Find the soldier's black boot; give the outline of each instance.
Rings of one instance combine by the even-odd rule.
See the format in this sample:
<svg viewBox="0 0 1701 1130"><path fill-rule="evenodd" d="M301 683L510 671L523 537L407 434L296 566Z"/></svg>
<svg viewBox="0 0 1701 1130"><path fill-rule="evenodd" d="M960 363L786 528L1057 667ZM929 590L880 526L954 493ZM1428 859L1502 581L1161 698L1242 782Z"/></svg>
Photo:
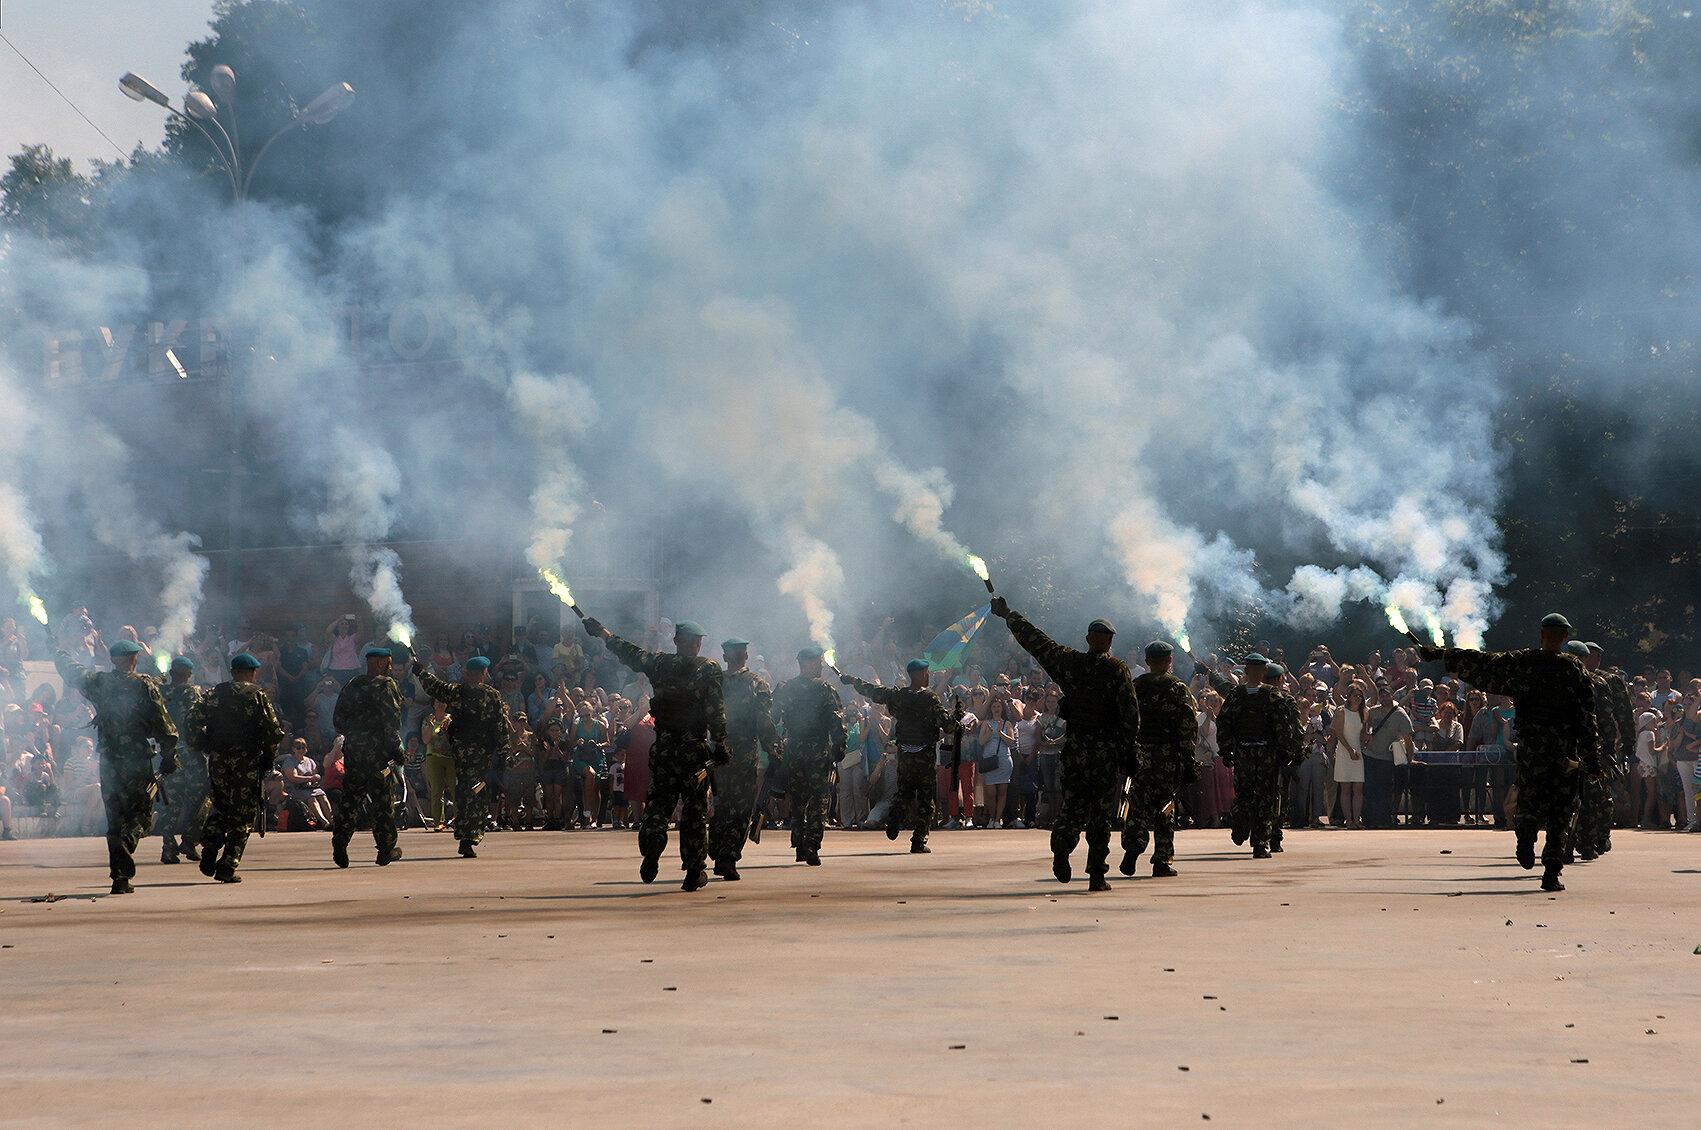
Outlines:
<svg viewBox="0 0 1701 1130"><path fill-rule="evenodd" d="M199 861L201 857L200 853L195 843L186 835L181 838L180 849L182 856L192 861Z"/></svg>
<svg viewBox="0 0 1701 1130"><path fill-rule="evenodd" d="M817 849L811 848L806 850L803 860L808 866L820 866L821 862Z"/></svg>
<svg viewBox="0 0 1701 1130"><path fill-rule="evenodd" d="M1518 828L1515 833L1517 839L1515 853L1516 860L1523 869L1530 870L1535 867L1535 828L1530 828L1526 837L1525 828Z"/></svg>
<svg viewBox="0 0 1701 1130"><path fill-rule="evenodd" d="M463 840L459 842L459 856L470 859L478 857L473 843L469 841Z"/></svg>
<svg viewBox="0 0 1701 1130"><path fill-rule="evenodd" d="M160 862L164 864L176 864L180 862L178 845L174 837L168 835L163 838L162 850Z"/></svg>
<svg viewBox="0 0 1701 1130"><path fill-rule="evenodd" d="M209 878L213 878L216 870L217 853L211 844L204 844L199 863L199 868L202 874Z"/></svg>
<svg viewBox="0 0 1701 1130"><path fill-rule="evenodd" d="M402 858L402 853L399 846L393 846L387 849L379 849L375 861L378 866L385 866Z"/></svg>
<svg viewBox="0 0 1701 1130"><path fill-rule="evenodd" d="M712 867L712 873L717 876L724 876L726 864L723 860L716 858Z"/></svg>
<svg viewBox="0 0 1701 1130"><path fill-rule="evenodd" d="M1061 883L1069 883L1072 877L1072 870L1068 852L1054 852L1053 866L1052 870L1055 878Z"/></svg>
<svg viewBox="0 0 1701 1130"><path fill-rule="evenodd" d="M653 882L658 875L659 867L659 852L653 854L645 853L641 861L640 872L641 881L647 884Z"/></svg>
<svg viewBox="0 0 1701 1130"><path fill-rule="evenodd" d="M895 841L901 832L900 821L896 816L892 816L888 820L885 826L885 834L889 841Z"/></svg>
<svg viewBox="0 0 1701 1130"><path fill-rule="evenodd" d="M1545 866L1541 887L1542 891L1559 892L1566 889L1559 879L1561 869L1560 865Z"/></svg>
<svg viewBox="0 0 1701 1130"><path fill-rule="evenodd" d="M1125 876L1132 877L1135 873L1139 853L1126 849L1117 869Z"/></svg>
<svg viewBox="0 0 1701 1130"><path fill-rule="evenodd" d="M133 893L133 887L129 880L124 878L117 878L112 881L110 894L117 895Z"/></svg>
<svg viewBox="0 0 1701 1130"><path fill-rule="evenodd" d="M708 882L707 872L701 868L694 868L687 871L682 886L683 890L689 892L697 890L706 886Z"/></svg>
<svg viewBox="0 0 1701 1130"><path fill-rule="evenodd" d="M1282 841L1279 835L1273 837L1269 845L1269 849L1271 853L1282 853L1284 850L1282 845Z"/></svg>
<svg viewBox="0 0 1701 1130"><path fill-rule="evenodd" d="M350 863L346 845L339 842L333 842L333 862L339 868L345 868L349 867Z"/></svg>
<svg viewBox="0 0 1701 1130"><path fill-rule="evenodd" d="M723 863L717 863L717 873L726 881L741 881L741 876L737 869L736 862L728 860Z"/></svg>
<svg viewBox="0 0 1701 1130"><path fill-rule="evenodd" d="M1152 873L1154 878L1175 877L1179 874L1169 863L1164 863L1154 862L1152 866Z"/></svg>
<svg viewBox="0 0 1701 1130"><path fill-rule="evenodd" d="M911 854L928 854L932 851L927 845L925 841L917 840L912 842L910 850Z"/></svg>
<svg viewBox="0 0 1701 1130"><path fill-rule="evenodd" d="M1250 828L1248 822L1241 816L1232 817L1231 839L1234 845L1239 846L1245 844L1250 834Z"/></svg>
<svg viewBox="0 0 1701 1130"><path fill-rule="evenodd" d="M1090 880L1088 889L1093 892L1104 891L1109 891L1112 889L1104 874L1100 873L1095 873L1090 876Z"/></svg>
<svg viewBox="0 0 1701 1130"><path fill-rule="evenodd" d="M808 852L806 848L800 846L795 849L795 861L800 862L806 862Z"/></svg>
<svg viewBox="0 0 1701 1130"><path fill-rule="evenodd" d="M1597 853L1590 848L1585 847L1578 850L1575 859L1584 862L1590 862L1597 858Z"/></svg>
<svg viewBox="0 0 1701 1130"><path fill-rule="evenodd" d="M1254 845L1252 855L1252 859L1267 859L1271 858L1271 852L1268 847L1261 845Z"/></svg>

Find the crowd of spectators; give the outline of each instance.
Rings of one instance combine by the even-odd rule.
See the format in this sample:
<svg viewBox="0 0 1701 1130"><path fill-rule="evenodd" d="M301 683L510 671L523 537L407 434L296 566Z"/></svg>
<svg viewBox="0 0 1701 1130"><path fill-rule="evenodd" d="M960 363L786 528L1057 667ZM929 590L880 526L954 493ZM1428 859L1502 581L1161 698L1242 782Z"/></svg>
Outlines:
<svg viewBox="0 0 1701 1130"><path fill-rule="evenodd" d="M1515 702L1473 690L1405 648L1344 664L1320 643L1299 663L1287 663L1281 648L1261 643L1260 650L1288 667L1287 687L1300 705L1307 756L1288 770L1286 821L1293 827L1358 829L1418 825L1507 825L1506 803L1518 744ZM439 677L455 682L468 658L482 656L508 707L513 739L508 759L486 771L494 829L630 827L643 811L653 733L647 681L621 667L598 639L536 619L508 630L487 624L420 635L418 659ZM350 612L322 626L240 623L229 634L209 625L180 650L196 662L195 681L208 687L229 677L228 659L244 651L261 661L258 681L275 702L287 733L268 791L271 821L288 830L329 828L343 774L341 741L332 722L337 696L371 646L389 647L405 701L403 825L443 830L452 818L454 768L445 731L449 717L410 673L413 651ZM984 631L960 668L933 673L934 689L965 707L965 732L938 749L938 819L943 828L1047 828L1056 812L1067 724L1059 715L1059 691L1034 661L997 628ZM13 620L0 621L0 707L4 712L4 776L0 780L0 837L13 838L15 806L53 818L59 834L97 834L103 819L89 706L25 675L31 648ZM1695 776L1701 747L1701 678L1651 667L1622 673L1631 687L1638 742L1630 774L1617 784L1617 825L1698 831ZM848 829L882 825L898 782L887 711L843 687L848 738L838 770L830 823ZM1178 797L1181 826L1213 827L1227 824L1234 774L1217 753L1215 717L1223 702L1203 670L1190 672L1199 721L1198 776ZM905 683L904 664L922 648L894 640L890 620L870 639L845 644L842 669L886 685ZM92 666L105 662L107 641L80 604L53 625L51 644ZM782 768L763 754L765 811L776 826L787 819ZM795 665L753 654L750 667L775 685L796 673ZM157 669L145 643L158 632L121 624L112 634L143 645L142 670ZM1240 670L1229 660L1207 654L1199 662L1232 682ZM660 649L672 630L664 621L640 643ZM1143 671L1143 648L1119 649L1137 676Z"/></svg>

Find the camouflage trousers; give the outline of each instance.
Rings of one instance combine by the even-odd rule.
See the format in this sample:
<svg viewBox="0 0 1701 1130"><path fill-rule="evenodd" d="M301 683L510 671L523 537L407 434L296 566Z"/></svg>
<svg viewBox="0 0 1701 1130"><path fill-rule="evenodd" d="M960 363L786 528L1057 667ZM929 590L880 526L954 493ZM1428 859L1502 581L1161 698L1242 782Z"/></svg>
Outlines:
<svg viewBox="0 0 1701 1130"><path fill-rule="evenodd" d="M1193 757L1191 749L1178 754L1155 747L1141 746L1139 771L1131 778L1128 810L1122 832L1121 840L1124 851L1136 856L1144 852L1150 838L1153 845L1152 864L1169 864L1174 860L1175 798L1183 772L1177 756Z"/></svg>
<svg viewBox="0 0 1701 1130"><path fill-rule="evenodd" d="M180 837L189 842L199 842L206 803L209 795L210 783L206 759L202 754L181 746L177 752L179 769L167 778L167 793L171 802L160 809L154 831L165 837Z"/></svg>
<svg viewBox="0 0 1701 1130"><path fill-rule="evenodd" d="M1607 775L1595 779L1579 772L1579 809L1574 842L1575 850L1599 855L1609 846L1614 804L1614 780Z"/></svg>
<svg viewBox="0 0 1701 1130"><path fill-rule="evenodd" d="M1235 749L1234 782L1235 792L1230 821L1234 829L1247 829L1253 846L1268 848L1274 840L1275 827L1279 824L1281 759L1274 745L1246 746Z"/></svg>
<svg viewBox="0 0 1701 1130"><path fill-rule="evenodd" d="M731 763L712 770L715 811L708 832L708 853L715 861L734 862L740 861L758 799L759 757L757 746L753 743L733 750Z"/></svg>
<svg viewBox="0 0 1701 1130"><path fill-rule="evenodd" d="M787 782L790 794L791 843L793 847L818 852L822 844L832 791L832 774L834 760L825 747L788 751L786 762Z"/></svg>
<svg viewBox="0 0 1701 1130"><path fill-rule="evenodd" d="M1108 869L1109 839L1121 767L1120 753L1109 741L1086 735L1071 735L1062 750L1060 781L1061 802L1049 841L1054 855L1067 855L1074 851L1084 831L1088 846L1086 868L1088 875L1104 875Z"/></svg>
<svg viewBox="0 0 1701 1130"><path fill-rule="evenodd" d="M394 793L390 777L386 773L387 763L362 758L358 761L347 760L339 804L334 814L333 845L346 849L354 835L363 804L369 799L372 806L372 831L379 854L386 854L396 846L398 836L394 806Z"/></svg>
<svg viewBox="0 0 1701 1130"><path fill-rule="evenodd" d="M1569 847L1570 828L1578 801L1579 773L1567 764L1568 754L1552 754L1534 745L1527 737L1518 750L1516 785L1518 794L1514 824L1517 837L1521 842L1533 843L1539 830L1546 833L1541 857L1544 867L1555 868L1562 866Z"/></svg>
<svg viewBox="0 0 1701 1130"><path fill-rule="evenodd" d="M492 790L488 782L491 751L483 747L455 746L453 750L455 763L454 822L454 834L458 842L477 846L485 834Z"/></svg>
<svg viewBox="0 0 1701 1130"><path fill-rule="evenodd" d="M688 871L705 869L708 857L709 838L707 812L708 780L704 771L709 759L708 742L658 728L650 756L650 781L638 835L640 851L646 858L659 857L667 848L669 823L676 804L680 806L679 835L682 869Z"/></svg>
<svg viewBox="0 0 1701 1130"><path fill-rule="evenodd" d="M124 757L113 757L103 752L99 760L101 792L106 818L110 876L114 880L133 878L136 872L134 852L141 839L149 832L153 819L153 803L149 787L154 779L152 760L144 751L139 759L134 752Z"/></svg>
<svg viewBox="0 0 1701 1130"><path fill-rule="evenodd" d="M234 753L215 752L208 759L211 807L203 826L201 836L203 854L210 852L221 870L233 873L240 863L260 808L260 790L252 752L238 751Z"/></svg>
<svg viewBox="0 0 1701 1130"><path fill-rule="evenodd" d="M937 802L937 775L934 747L930 745L918 751L899 750L896 792L890 803L887 820L888 828L900 827L908 807L912 824L911 844L924 847L934 818Z"/></svg>

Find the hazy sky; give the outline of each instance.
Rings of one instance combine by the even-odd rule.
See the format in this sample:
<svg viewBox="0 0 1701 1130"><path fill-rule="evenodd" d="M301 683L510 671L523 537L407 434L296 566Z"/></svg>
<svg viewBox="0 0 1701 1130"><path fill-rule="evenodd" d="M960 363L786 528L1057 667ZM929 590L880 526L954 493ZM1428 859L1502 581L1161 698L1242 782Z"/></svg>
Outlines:
<svg viewBox="0 0 1701 1130"><path fill-rule="evenodd" d="M137 71L178 102L185 88L178 74L187 44L207 34L213 0L0 0L0 31L126 153L139 141L151 146L161 141L167 116L157 107L128 100L118 89L117 80L125 71ZM8 159L24 145L45 142L59 155L72 157L83 172L90 158L114 159L116 152L11 50L0 42L0 160Z"/></svg>

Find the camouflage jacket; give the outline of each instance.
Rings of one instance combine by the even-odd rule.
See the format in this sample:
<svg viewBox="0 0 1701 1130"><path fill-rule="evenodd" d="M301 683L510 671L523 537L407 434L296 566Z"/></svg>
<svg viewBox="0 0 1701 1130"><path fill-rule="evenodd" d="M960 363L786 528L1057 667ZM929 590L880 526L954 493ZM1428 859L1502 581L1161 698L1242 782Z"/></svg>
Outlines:
<svg viewBox="0 0 1701 1130"><path fill-rule="evenodd" d="M255 766L270 768L284 735L270 700L256 683L226 681L199 697L188 713L186 741L190 748L214 758L249 761Z"/></svg>
<svg viewBox="0 0 1701 1130"><path fill-rule="evenodd" d="M1198 731L1196 706L1188 684L1172 673L1147 672L1134 680L1134 689L1139 706L1141 723L1138 742L1143 749L1163 752L1178 758L1192 759Z"/></svg>
<svg viewBox="0 0 1701 1130"><path fill-rule="evenodd" d="M450 714L447 735L452 745L464 749L505 756L511 745L512 737L507 708L499 691L488 683L447 683L425 668L417 674L423 688L433 698L446 704Z"/></svg>
<svg viewBox="0 0 1701 1130"><path fill-rule="evenodd" d="M840 678L869 701L888 706L894 721L892 739L902 748L934 747L944 734L955 734L960 727L939 694L930 688L886 687L871 683L851 675L845 675Z"/></svg>
<svg viewBox="0 0 1701 1130"><path fill-rule="evenodd" d="M177 731L180 746L187 749L187 722L190 710L204 695L204 690L191 682L166 686L162 693L169 714Z"/></svg>
<svg viewBox="0 0 1701 1130"><path fill-rule="evenodd" d="M350 679L339 694L333 714L333 726L345 739L344 749L349 758L383 763L403 760L400 733L402 723L403 701L399 685L390 676L362 674Z"/></svg>
<svg viewBox="0 0 1701 1130"><path fill-rule="evenodd" d="M1036 659L1064 693L1065 701L1059 715L1067 720L1070 743L1097 740L1109 742L1126 764L1133 758L1141 729L1140 709L1131 674L1125 663L1107 652L1098 654L1079 651L1057 643L1019 614L1011 610L1006 621L1015 640Z"/></svg>
<svg viewBox="0 0 1701 1130"><path fill-rule="evenodd" d="M1635 730L1630 705L1628 687L1619 676L1610 672L1597 670L1589 673L1595 692L1595 714L1600 757L1603 768L1616 776L1626 776L1635 757Z"/></svg>
<svg viewBox="0 0 1701 1130"><path fill-rule="evenodd" d="M822 679L800 676L780 685L775 697L779 721L788 745L794 751L827 749L836 761L843 753L847 736L841 697L836 689Z"/></svg>
<svg viewBox="0 0 1701 1130"><path fill-rule="evenodd" d="M162 752L176 749L178 734L156 683L143 675L117 671L93 671L61 651L56 657L55 665L66 685L76 690L88 701L95 711L93 722L103 755L126 761L151 761L153 754L148 741L156 742Z"/></svg>
<svg viewBox="0 0 1701 1130"><path fill-rule="evenodd" d="M1487 653L1468 649L1445 648L1445 669L1479 691L1513 697L1516 710L1520 761L1527 749L1534 757L1580 761L1591 773L1599 772L1599 748L1595 714L1595 688L1580 660L1575 657L1539 648L1500 653Z"/></svg>
<svg viewBox="0 0 1701 1130"><path fill-rule="evenodd" d="M1218 743L1224 753L1236 754L1249 748L1269 748L1278 761L1295 761L1303 754L1303 733L1299 720L1297 703L1286 692L1270 687L1237 686L1226 697L1217 717Z"/></svg>
<svg viewBox="0 0 1701 1130"><path fill-rule="evenodd" d="M778 747L778 734L773 716L773 693L767 681L748 669L723 674L722 681L728 744L736 749L748 749L758 745L771 752Z"/></svg>
<svg viewBox="0 0 1701 1130"><path fill-rule="evenodd" d="M698 741L706 735L718 744L727 742L727 719L720 665L705 657L651 652L610 633L606 641L609 651L626 667L649 678L653 690L651 714L659 731L670 731Z"/></svg>

